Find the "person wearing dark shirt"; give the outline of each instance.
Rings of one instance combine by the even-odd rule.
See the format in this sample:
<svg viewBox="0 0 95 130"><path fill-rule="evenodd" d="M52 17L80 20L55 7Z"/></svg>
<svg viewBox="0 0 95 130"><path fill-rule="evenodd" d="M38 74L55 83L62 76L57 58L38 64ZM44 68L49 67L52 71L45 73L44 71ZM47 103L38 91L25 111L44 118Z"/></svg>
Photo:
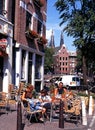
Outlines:
<svg viewBox="0 0 95 130"><path fill-rule="evenodd" d="M60 96L64 93L64 89L63 84L64 83L60 82L57 88L56 87L54 93L55 97Z"/></svg>

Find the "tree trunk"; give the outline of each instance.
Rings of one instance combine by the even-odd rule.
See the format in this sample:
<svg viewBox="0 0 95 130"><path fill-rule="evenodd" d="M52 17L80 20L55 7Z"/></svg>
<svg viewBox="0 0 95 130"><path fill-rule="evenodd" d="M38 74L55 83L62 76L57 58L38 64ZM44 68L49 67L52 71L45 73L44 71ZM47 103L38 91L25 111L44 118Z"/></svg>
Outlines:
<svg viewBox="0 0 95 130"><path fill-rule="evenodd" d="M83 81L84 85L87 85L87 79L86 70L87 72L86 61L85 56L82 57L83 63Z"/></svg>

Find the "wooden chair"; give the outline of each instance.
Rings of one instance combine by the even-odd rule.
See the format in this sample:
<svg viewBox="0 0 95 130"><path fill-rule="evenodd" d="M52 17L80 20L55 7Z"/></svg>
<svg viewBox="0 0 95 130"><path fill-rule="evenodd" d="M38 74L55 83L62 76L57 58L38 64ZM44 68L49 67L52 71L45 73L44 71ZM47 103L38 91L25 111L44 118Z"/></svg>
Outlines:
<svg viewBox="0 0 95 130"><path fill-rule="evenodd" d="M7 93L5 92L0 92L0 111L1 113L4 112L8 114L8 110L7 112L8 108L7 110L8 106Z"/></svg>

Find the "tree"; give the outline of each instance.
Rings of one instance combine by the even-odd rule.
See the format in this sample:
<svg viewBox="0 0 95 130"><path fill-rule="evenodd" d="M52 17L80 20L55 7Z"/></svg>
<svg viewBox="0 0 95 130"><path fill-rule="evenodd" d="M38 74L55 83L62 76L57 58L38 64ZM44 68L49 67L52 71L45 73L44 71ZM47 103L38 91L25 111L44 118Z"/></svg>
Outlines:
<svg viewBox="0 0 95 130"><path fill-rule="evenodd" d="M54 64L53 59L54 49L52 48L46 47L45 50L45 67L44 65L45 69L45 73L49 72L53 73L53 62Z"/></svg>
<svg viewBox="0 0 95 130"><path fill-rule="evenodd" d="M67 33L68 36L72 36L75 40L74 39L74 44L77 49L81 51L82 57L83 72L84 84L87 84L86 80L87 68L87 57L89 52L90 54L91 50L90 51L92 45L93 46L95 43L95 4L94 0L57 0L57 2L55 4L56 9L59 11L60 19L62 20L60 24L60 26L66 23L66 27L62 29Z"/></svg>

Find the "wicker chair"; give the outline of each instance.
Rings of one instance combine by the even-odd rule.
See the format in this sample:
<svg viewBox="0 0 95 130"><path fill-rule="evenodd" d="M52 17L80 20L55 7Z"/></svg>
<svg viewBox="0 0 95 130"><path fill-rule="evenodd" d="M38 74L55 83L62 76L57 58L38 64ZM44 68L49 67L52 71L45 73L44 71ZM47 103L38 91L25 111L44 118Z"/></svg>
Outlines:
<svg viewBox="0 0 95 130"><path fill-rule="evenodd" d="M8 108L7 110L8 106L7 93L5 92L0 92L0 111L1 113L4 112L8 114L8 110L7 112Z"/></svg>
<svg viewBox="0 0 95 130"><path fill-rule="evenodd" d="M31 122L31 117L32 119L33 115L36 120L38 123L38 119L37 114L39 115L42 114L42 110L32 110L30 109L30 105L28 101L27 103L27 107L25 106L24 105L22 101L22 108L23 112L22 112L24 117L24 121L25 123L28 116L29 116L28 122L28 126ZM44 115L43 116L44 118Z"/></svg>
<svg viewBox="0 0 95 130"><path fill-rule="evenodd" d="M9 88L8 97L8 105L11 111L12 111L12 110L13 105L16 110L17 99L18 91L18 90L14 88L14 84L9 84Z"/></svg>
<svg viewBox="0 0 95 130"><path fill-rule="evenodd" d="M81 100L79 99L75 99L71 101L71 107L67 109L64 109L64 113L66 118L66 120L74 121L78 123L80 120L81 122Z"/></svg>

